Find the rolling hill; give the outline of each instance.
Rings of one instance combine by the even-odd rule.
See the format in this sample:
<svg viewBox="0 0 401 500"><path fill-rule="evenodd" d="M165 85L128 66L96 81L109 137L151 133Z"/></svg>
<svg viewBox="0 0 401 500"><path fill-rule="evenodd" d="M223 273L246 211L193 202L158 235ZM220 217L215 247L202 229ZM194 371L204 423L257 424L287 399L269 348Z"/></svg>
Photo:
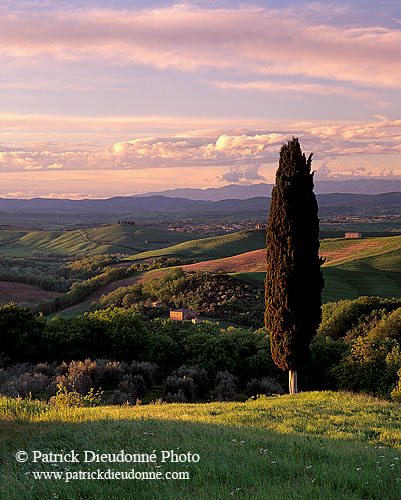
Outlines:
<svg viewBox="0 0 401 500"><path fill-rule="evenodd" d="M217 201L225 199L244 199L259 196L270 196L274 184L259 183L249 185L244 185L232 184L216 188L197 189L191 188L179 188L157 192L152 192L136 196L155 196L155 195L178 198L179 197L196 200L208 200ZM379 194L388 192L401 191L401 179L372 179L361 177L357 179L341 180L320 180L315 181L315 191L317 194L340 193L367 194Z"/></svg>
<svg viewBox="0 0 401 500"><path fill-rule="evenodd" d="M369 238L358 240L336 239L322 240L321 245L321 255L327 258L323 268L325 286L322 295L324 302L346 299L354 299L363 295L376 295L384 297L401 297L401 236L380 238ZM262 250L258 254L254 254L248 269L244 271L244 256L237 256L229 262L228 271L234 276L254 284L263 285L265 273L257 270L263 263L264 256ZM242 271L232 272L236 259L238 267Z"/></svg>
<svg viewBox="0 0 401 500"><path fill-rule="evenodd" d="M321 255L327 259L323 267L325 286L322 296L324 302L356 298L363 295L377 295L385 297L401 297L401 236L382 238L368 238L359 240L343 239L328 239L321 242ZM200 259L197 263L180 266L185 272L199 271L222 272L257 286L263 286L265 275L265 244L261 237L262 231L250 231L240 233L188 242L161 250L138 255L132 258L147 256L164 252L169 255L191 256ZM91 301L99 299L102 294L106 294L120 287L129 286L137 282L142 282L168 273L171 268L164 268L146 272L142 275L114 282L97 291L83 302L66 310L66 314L78 314L88 309ZM261 244L262 248L221 258L213 258L212 254L217 255L236 251L242 247L249 247ZM181 255L176 252L177 248L182 251ZM171 254L172 248L176 253Z"/></svg>
<svg viewBox="0 0 401 500"><path fill-rule="evenodd" d="M270 200L265 192L262 196L255 196L244 199L231 198L216 201L175 198L157 195L140 197L115 197L107 199L72 200L66 199L8 199L0 198L0 211L9 214L26 214L29 218L33 214L41 214L55 213L68 215L75 214L87 214L92 216L101 214L114 215L119 218L126 217L148 219L150 215L157 216L169 214L178 217L189 217L210 216L219 217L231 215L241 216L253 214L266 217ZM399 214L401 209L401 192L393 191L375 195L343 193L317 194L320 216L377 214L388 213Z"/></svg>
<svg viewBox="0 0 401 500"><path fill-rule="evenodd" d="M102 227L84 230L66 231L22 231L0 230L0 255L19 257L30 257L33 251L49 254L57 253L81 256L110 253L134 254L150 249L158 249L194 239L196 235L183 232L162 230L148 226L134 225L136 226L114 224Z"/></svg>
<svg viewBox="0 0 401 500"><path fill-rule="evenodd" d="M131 257L130 260L139 260L164 256L170 257L175 256L194 258L198 260L207 260L231 256L254 250L265 248L265 230L258 230L254 229L220 236L199 239L185 242L177 245L157 250L153 250L137 254Z"/></svg>
<svg viewBox="0 0 401 500"><path fill-rule="evenodd" d="M265 237L265 230L249 230L216 237L193 239L193 235L174 231L155 231L152 227L143 226L114 225L80 231L36 231L30 232L0 231L0 255L31 256L33 250L45 253L60 253L82 255L91 255L103 253L119 253L131 254L127 263L164 256L176 256L196 259L196 263L182 266L185 271L200 271L224 272L255 285L263 286L264 279ZM327 259L323 268L325 280L325 287L323 291L323 302L334 301L346 298L352 299L364 295L377 295L385 297L401 297L401 236L354 239L334 238L321 240L320 254ZM137 279L132 278L126 283L116 282L108 285L107 289L97 292L96 297L108 292L120 286L126 286ZM150 279L154 271L145 274L144 279ZM93 297L88 297L84 302L93 301ZM149 247L153 249L146 251L140 251ZM157 272L168 272L167 268ZM78 313L81 308L74 306Z"/></svg>

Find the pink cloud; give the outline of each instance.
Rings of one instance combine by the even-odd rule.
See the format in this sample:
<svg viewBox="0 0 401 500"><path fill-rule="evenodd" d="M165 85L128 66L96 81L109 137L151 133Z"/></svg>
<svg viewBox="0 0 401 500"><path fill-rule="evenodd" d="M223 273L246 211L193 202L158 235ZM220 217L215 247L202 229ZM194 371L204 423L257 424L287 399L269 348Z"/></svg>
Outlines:
<svg viewBox="0 0 401 500"><path fill-rule="evenodd" d="M46 55L65 60L75 60L91 58L106 58L113 63L138 63L154 66L161 69L172 68L182 71L193 71L203 67L228 68L267 75L302 75L312 78L323 78L366 85L399 88L401 84L401 34L400 30L380 27L372 28L339 27L310 21L294 11L288 10L283 11L258 8L224 9L202 9L186 5L150 10L89 10L53 11L48 14L13 14L3 15L0 21L0 34L1 54L16 58Z"/></svg>
<svg viewBox="0 0 401 500"><path fill-rule="evenodd" d="M257 133L243 129L239 134L229 130L211 137L208 131L202 136L198 128L196 135L186 132L165 137L154 136L116 142L111 145L81 144L77 145L45 143L29 144L19 148L0 147L0 172L45 171L59 172L64 171L143 170L173 168L200 168L213 167L217 169L231 167L236 168L235 172L244 171L239 169L249 168L276 161L281 144L293 135L300 136L304 151L312 151L322 159L328 159L345 156L372 155L399 155L401 151L401 120L390 120L382 118L374 122L368 122L341 124L336 123L320 125L316 124L295 123L275 129L271 127ZM249 170L250 175L255 170Z"/></svg>
<svg viewBox="0 0 401 500"><path fill-rule="evenodd" d="M277 81L254 81L244 82L212 81L210 84L222 90L254 90L262 92L292 92L326 96L335 95L350 97L363 100L371 97L371 93L368 90L354 89L347 86L332 84L310 83L293 83Z"/></svg>

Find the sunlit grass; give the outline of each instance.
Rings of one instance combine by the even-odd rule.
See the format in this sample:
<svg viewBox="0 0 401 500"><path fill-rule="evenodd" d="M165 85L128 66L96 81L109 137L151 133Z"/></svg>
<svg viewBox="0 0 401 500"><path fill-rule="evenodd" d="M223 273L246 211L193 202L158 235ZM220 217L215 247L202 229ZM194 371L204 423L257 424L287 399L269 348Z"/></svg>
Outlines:
<svg viewBox="0 0 401 500"><path fill-rule="evenodd" d="M70 409L52 409L41 403L28 402L25 409L21 401L14 407L5 399L0 399L0 471L1 477L0 496L1 500L53 498L54 493L61 499L210 499L238 498L249 499L377 499L388 500L401 498L401 452L400 405L362 396L330 392L313 392L240 403L228 403L152 405L132 407L105 407ZM103 453L125 451L156 452L159 459L161 450L198 453L202 459L197 463L135 464L135 470L189 471L191 479L179 481L74 481L69 483L53 480L33 480L31 470L99 469L132 470L133 464L59 464L58 468L47 464L17 463L14 457L16 450L33 451L99 450Z"/></svg>

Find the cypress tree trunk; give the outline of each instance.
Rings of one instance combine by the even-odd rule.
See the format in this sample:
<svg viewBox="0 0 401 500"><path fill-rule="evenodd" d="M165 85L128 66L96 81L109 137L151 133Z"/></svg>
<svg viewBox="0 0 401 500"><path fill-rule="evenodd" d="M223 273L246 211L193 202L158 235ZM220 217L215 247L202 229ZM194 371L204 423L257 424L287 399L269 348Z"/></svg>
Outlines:
<svg viewBox="0 0 401 500"><path fill-rule="evenodd" d="M297 371L295 370L289 370L289 393L291 394L298 393L297 380Z"/></svg>

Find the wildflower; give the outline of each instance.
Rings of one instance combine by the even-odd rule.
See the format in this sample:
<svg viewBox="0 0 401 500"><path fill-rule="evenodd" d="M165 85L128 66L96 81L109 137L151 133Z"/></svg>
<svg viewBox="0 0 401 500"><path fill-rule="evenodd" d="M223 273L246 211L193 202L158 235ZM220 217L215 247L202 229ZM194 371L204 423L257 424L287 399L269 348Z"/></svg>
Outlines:
<svg viewBox="0 0 401 500"><path fill-rule="evenodd" d="M305 466L305 469L309 469L312 468L312 465L307 465L309 466Z"/></svg>
<svg viewBox="0 0 401 500"><path fill-rule="evenodd" d="M356 469L357 471L361 470L361 467L357 467Z"/></svg>

